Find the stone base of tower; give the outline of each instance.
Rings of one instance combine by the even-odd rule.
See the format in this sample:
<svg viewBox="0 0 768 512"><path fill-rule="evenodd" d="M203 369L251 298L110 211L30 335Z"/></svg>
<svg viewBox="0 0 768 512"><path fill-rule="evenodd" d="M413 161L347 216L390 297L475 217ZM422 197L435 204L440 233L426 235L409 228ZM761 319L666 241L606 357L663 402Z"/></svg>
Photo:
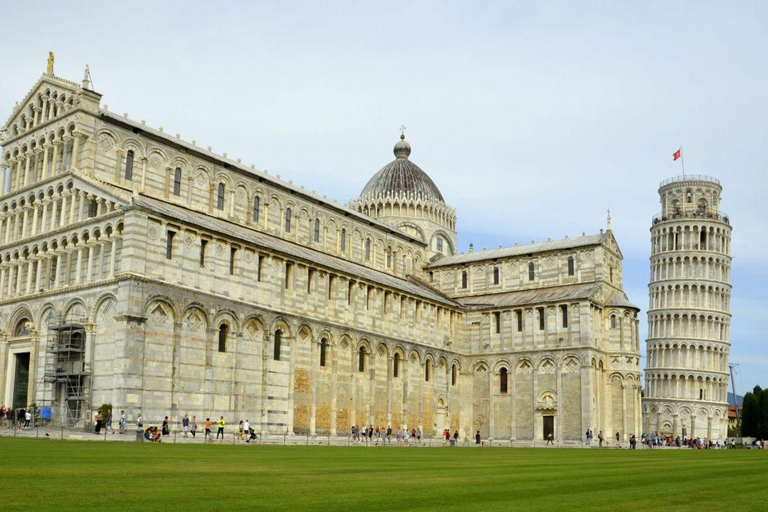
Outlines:
<svg viewBox="0 0 768 512"><path fill-rule="evenodd" d="M711 403L696 401L667 400L655 398L644 398L642 402L643 406L643 431L647 433L657 433L661 435L684 438L723 439L727 438L727 403Z"/></svg>

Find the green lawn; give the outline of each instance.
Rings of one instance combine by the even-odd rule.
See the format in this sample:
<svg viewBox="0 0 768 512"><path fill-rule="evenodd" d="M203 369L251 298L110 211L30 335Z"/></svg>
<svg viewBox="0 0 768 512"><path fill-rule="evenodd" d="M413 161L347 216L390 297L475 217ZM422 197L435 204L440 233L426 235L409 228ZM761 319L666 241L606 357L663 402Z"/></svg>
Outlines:
<svg viewBox="0 0 768 512"><path fill-rule="evenodd" d="M17 510L91 510L142 511L166 510L205 511L234 510L345 510L365 512L380 510L426 510L449 511L484 510L542 510L564 512L575 510L625 510L768 511L768 451L744 450L593 450L571 449L297 447L110 443L0 438L0 453L5 466L0 475L5 505Z"/></svg>

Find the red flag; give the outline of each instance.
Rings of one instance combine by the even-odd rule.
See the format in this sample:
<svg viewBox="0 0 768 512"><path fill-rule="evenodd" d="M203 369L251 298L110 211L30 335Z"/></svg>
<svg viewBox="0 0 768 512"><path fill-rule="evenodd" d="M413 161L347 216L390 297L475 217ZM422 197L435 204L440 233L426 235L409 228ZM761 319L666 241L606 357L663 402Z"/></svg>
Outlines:
<svg viewBox="0 0 768 512"><path fill-rule="evenodd" d="M673 153L673 161L675 161L682 156L681 149L680 149Z"/></svg>

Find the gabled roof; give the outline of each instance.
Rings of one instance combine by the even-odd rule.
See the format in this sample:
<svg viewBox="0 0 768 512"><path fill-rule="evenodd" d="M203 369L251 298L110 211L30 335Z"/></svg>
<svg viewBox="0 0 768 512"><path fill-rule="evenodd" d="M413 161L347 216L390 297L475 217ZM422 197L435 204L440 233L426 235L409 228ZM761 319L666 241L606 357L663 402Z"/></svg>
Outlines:
<svg viewBox="0 0 768 512"><path fill-rule="evenodd" d="M613 235L609 232L572 238L504 248L494 250L460 254L444 257L427 266L433 268L470 263L481 261L499 259L510 257L583 247L599 245Z"/></svg>
<svg viewBox="0 0 768 512"><path fill-rule="evenodd" d="M2 127L7 130L19 116L25 113L25 109L30 99L48 84L69 90L73 94L78 92L81 88L79 84L45 73L35 83L22 100L18 102L18 108L14 108L11 114Z"/></svg>
<svg viewBox="0 0 768 512"><path fill-rule="evenodd" d="M164 217L195 226L239 240L251 243L258 247L262 247L297 260L314 263L327 269L358 278L451 307L458 308L458 303L410 280L403 279L378 270L287 241L277 237L221 219L197 212L150 197L142 195L134 198L134 205Z"/></svg>
<svg viewBox="0 0 768 512"><path fill-rule="evenodd" d="M560 286L543 288L473 296L459 298L455 299L465 307L481 309L491 309L507 307L519 307L534 304L550 303L588 299L602 306L618 306L639 309L625 297L615 298L621 295L620 292L614 291L608 301L604 302L601 297L602 291L606 285L602 283L594 282L590 283Z"/></svg>

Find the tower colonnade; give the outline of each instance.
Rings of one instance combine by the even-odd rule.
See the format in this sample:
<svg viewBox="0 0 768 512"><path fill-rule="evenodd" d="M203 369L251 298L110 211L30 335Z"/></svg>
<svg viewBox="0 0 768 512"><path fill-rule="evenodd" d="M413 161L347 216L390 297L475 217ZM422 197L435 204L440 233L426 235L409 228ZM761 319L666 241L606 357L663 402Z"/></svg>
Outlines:
<svg viewBox="0 0 768 512"><path fill-rule="evenodd" d="M722 187L717 179L706 176L681 176L664 181L659 188L662 211L652 219L648 322L647 363L645 370L644 431L677 437L717 439L727 437L727 402L731 283L731 228L729 216L719 209Z"/></svg>

